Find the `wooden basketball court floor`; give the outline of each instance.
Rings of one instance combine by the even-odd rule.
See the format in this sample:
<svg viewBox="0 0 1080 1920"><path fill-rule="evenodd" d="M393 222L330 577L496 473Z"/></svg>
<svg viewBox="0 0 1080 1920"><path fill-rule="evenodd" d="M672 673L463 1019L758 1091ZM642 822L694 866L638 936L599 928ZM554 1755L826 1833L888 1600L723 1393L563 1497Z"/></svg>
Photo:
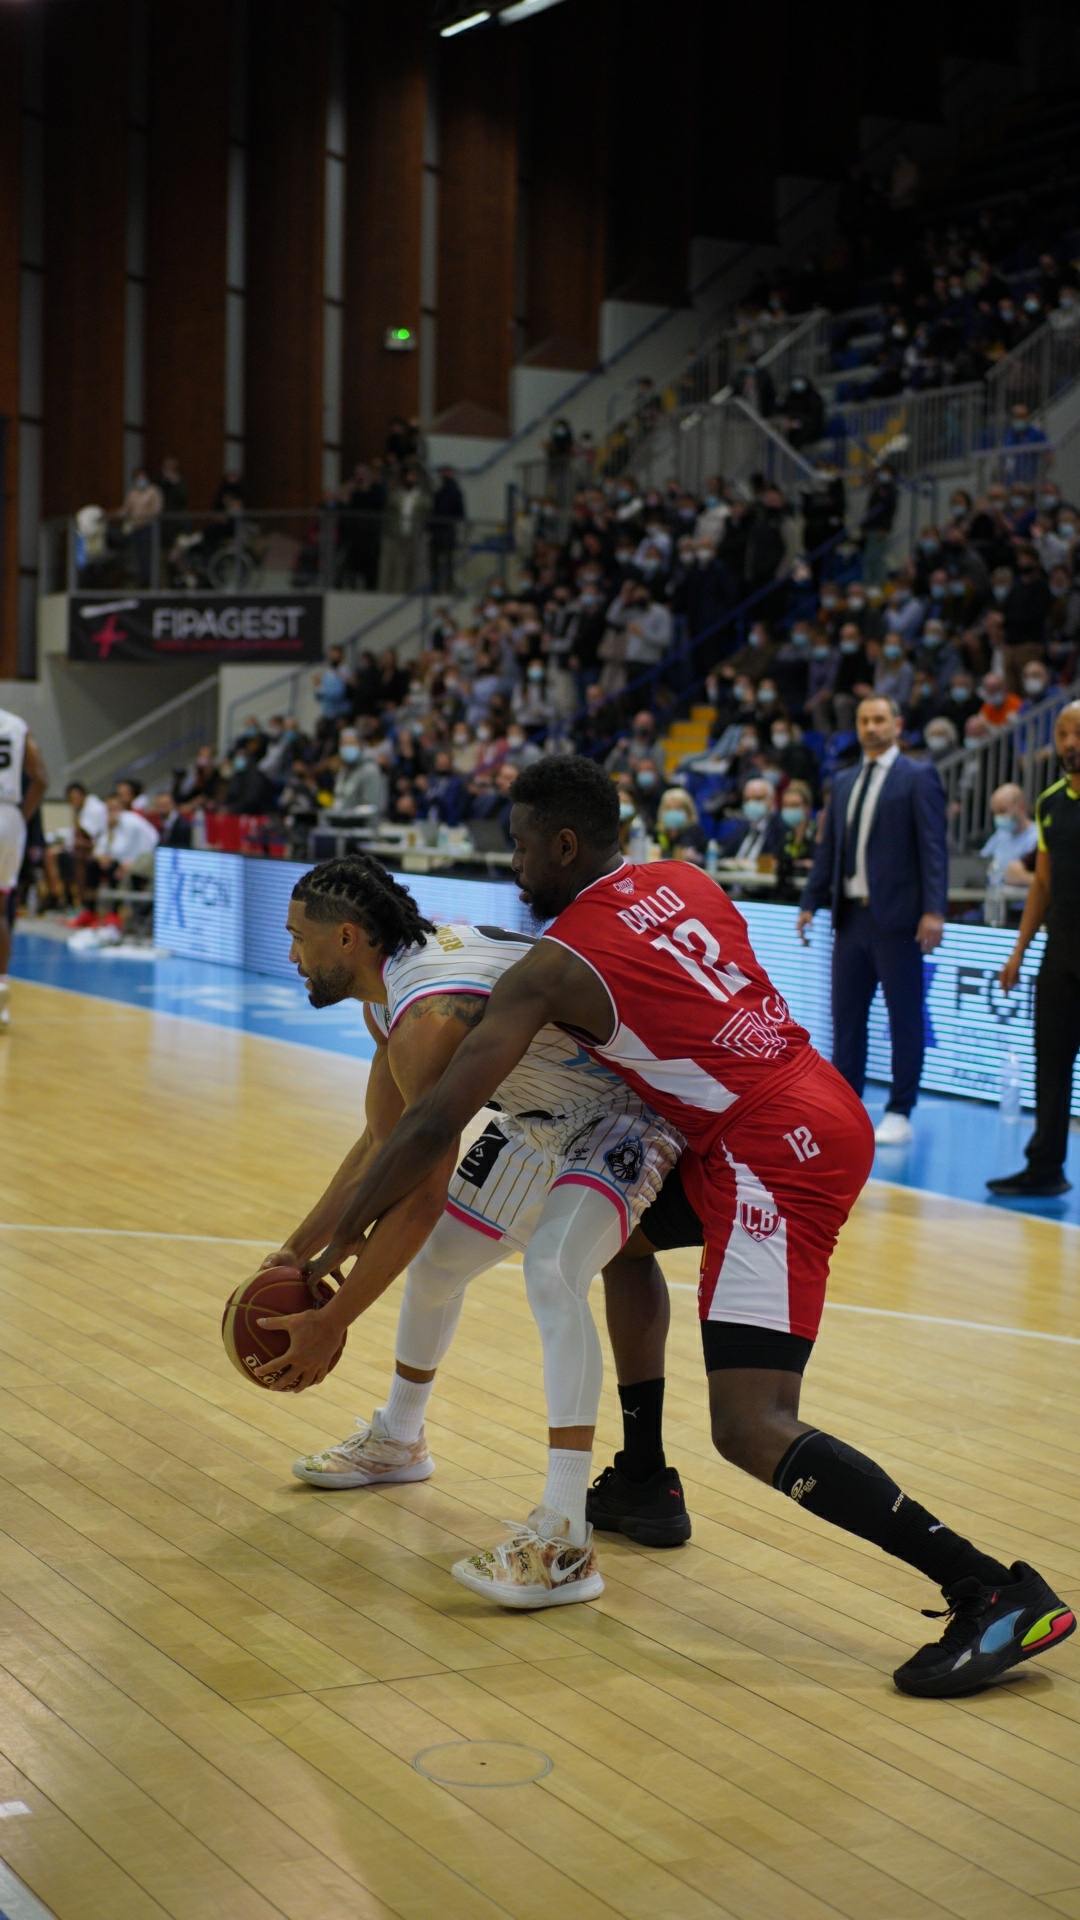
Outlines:
<svg viewBox="0 0 1080 1920"><path fill-rule="evenodd" d="M666 1426L694 1516L693 1543L668 1555L602 1542L606 1591L599 1603L513 1617L452 1583L449 1563L525 1513L541 1490L544 1432L538 1344L513 1260L476 1282L430 1409L437 1474L424 1485L323 1495L290 1478L291 1458L341 1436L383 1398L393 1354L394 1292L358 1327L332 1380L298 1400L252 1390L227 1366L217 1333L223 1297L298 1218L359 1126L364 1069L347 1059L17 982L13 1031L0 1048L0 1857L60 1920L497 1920L721 1920L1015 1920L1080 1913L1080 1654L1077 1639L988 1694L963 1702L915 1702L894 1692L890 1670L934 1628L918 1612L938 1599L926 1581L725 1466L709 1445L689 1254L667 1257L675 1292ZM1080 1603L1077 1362L1080 1345L1080 1237L1058 1224L880 1185L869 1188L840 1242L824 1332L807 1378L804 1412L879 1457L910 1490L999 1555L1032 1559L1074 1606ZM438 1784L413 1767L422 1751L463 1742L505 1742L551 1761L542 1779L496 1787ZM597 1463L617 1444L617 1401L608 1376Z"/></svg>

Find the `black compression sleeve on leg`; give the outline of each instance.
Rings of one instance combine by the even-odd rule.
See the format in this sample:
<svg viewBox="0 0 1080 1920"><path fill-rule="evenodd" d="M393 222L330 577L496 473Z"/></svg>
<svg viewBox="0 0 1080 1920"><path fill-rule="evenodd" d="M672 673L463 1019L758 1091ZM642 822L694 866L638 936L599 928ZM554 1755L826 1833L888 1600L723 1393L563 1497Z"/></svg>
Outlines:
<svg viewBox="0 0 1080 1920"><path fill-rule="evenodd" d="M935 1519L927 1510L909 1498L878 1464L840 1440L814 1429L798 1438L786 1452L773 1475L773 1486L819 1517L873 1543L921 1571L945 1589L971 1574L987 1585L999 1585L1011 1578L1008 1569Z"/></svg>

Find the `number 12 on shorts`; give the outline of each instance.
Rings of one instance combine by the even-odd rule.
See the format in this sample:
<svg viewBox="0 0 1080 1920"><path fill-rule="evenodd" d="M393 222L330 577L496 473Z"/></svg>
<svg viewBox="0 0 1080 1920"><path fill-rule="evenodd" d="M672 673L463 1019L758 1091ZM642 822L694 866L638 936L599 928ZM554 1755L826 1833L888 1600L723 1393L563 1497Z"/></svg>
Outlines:
<svg viewBox="0 0 1080 1920"><path fill-rule="evenodd" d="M801 1125L786 1133L782 1136L790 1145L798 1160L802 1163L820 1154L820 1147L813 1139L809 1126Z"/></svg>

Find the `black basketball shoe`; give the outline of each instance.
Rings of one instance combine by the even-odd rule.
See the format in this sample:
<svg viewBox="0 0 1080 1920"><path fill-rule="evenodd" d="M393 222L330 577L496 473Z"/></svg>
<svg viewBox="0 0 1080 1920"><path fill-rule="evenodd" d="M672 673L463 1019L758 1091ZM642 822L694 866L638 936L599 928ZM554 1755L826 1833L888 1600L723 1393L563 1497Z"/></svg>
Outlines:
<svg viewBox="0 0 1080 1920"><path fill-rule="evenodd" d="M678 1471L671 1467L664 1467L644 1482L630 1482L615 1465L605 1468L589 1489L586 1504L586 1518L597 1531L618 1531L639 1545L663 1548L682 1545L691 1537L691 1524Z"/></svg>
<svg viewBox="0 0 1080 1920"><path fill-rule="evenodd" d="M1032 1567L1019 1561L1011 1567L1012 1580L995 1589L970 1576L957 1582L951 1590L942 1590L948 1606L941 1612L923 1609L928 1618L949 1618L941 1640L924 1646L893 1674L896 1687L908 1694L931 1697L949 1697L977 1691L1014 1665L1055 1646L1076 1631L1076 1617Z"/></svg>

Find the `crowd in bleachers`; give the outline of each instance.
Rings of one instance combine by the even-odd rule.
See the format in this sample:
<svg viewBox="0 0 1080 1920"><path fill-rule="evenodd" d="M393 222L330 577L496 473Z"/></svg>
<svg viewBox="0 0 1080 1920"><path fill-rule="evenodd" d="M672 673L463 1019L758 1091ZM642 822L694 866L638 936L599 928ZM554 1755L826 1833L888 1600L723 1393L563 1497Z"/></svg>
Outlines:
<svg viewBox="0 0 1080 1920"><path fill-rule="evenodd" d="M316 719L306 730L290 715L246 719L222 756L207 744L158 796L121 795L113 828L133 839L136 815L168 845L206 845L307 857L312 827L364 823L382 839L465 830L478 848L508 847L509 790L517 771L543 753L578 751L601 760L620 787L625 843L707 863L711 851L753 865L765 854L787 865L792 888L812 856L815 820L834 770L855 754L855 705L869 691L891 698L904 719L904 749L939 761L1075 679L1080 645L1079 513L1050 480L991 488L977 501L956 490L944 526L925 525L904 564L885 571L881 502L896 510L896 485L883 465L860 531L845 528L843 495L832 480L794 504L765 482L735 488L714 477L698 495L672 484L649 492L624 475L579 494L567 515L538 515L525 556L466 611L439 610L415 659L331 647L315 676ZM94 842L66 847L66 886L86 906L90 870L131 872L97 821ZM708 710L707 743L679 761L663 737L669 720L694 708Z"/></svg>

